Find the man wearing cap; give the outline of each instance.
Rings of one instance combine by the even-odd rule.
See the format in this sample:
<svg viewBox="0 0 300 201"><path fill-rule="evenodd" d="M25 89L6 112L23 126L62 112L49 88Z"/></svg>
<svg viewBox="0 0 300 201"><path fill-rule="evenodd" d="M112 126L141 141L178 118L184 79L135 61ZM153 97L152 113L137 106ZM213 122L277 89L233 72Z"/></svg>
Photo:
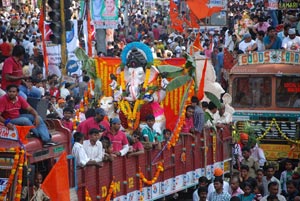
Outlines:
<svg viewBox="0 0 300 201"><path fill-rule="evenodd" d="M103 148L102 143L98 140L101 138L100 134L100 130L95 128L91 128L89 131L89 140L84 140L83 143L83 147L88 157L89 158L97 163L101 162L103 159L105 152Z"/></svg>
<svg viewBox="0 0 300 201"><path fill-rule="evenodd" d="M214 169L214 175L215 179L218 178L222 179L223 175L223 173L224 173L222 169L218 167ZM223 192L225 192L229 193L230 187L229 183L227 181L223 181L222 184ZM210 197L212 193L216 190L214 186L214 183L210 183L212 184L209 184L208 189L208 200L210 200Z"/></svg>
<svg viewBox="0 0 300 201"><path fill-rule="evenodd" d="M120 130L121 126L121 122L120 119L115 117L116 118L112 118L110 122L110 130L108 130L102 135L108 137L112 143L113 147L113 153L117 156L122 156L126 155L129 149L128 141L126 135L123 131Z"/></svg>
<svg viewBox="0 0 300 201"><path fill-rule="evenodd" d="M289 29L288 33L288 37L284 38L282 42L282 48L286 50L288 50L295 51L300 49L300 37L298 36L296 36L296 32L295 28L290 28L292 29Z"/></svg>
<svg viewBox="0 0 300 201"><path fill-rule="evenodd" d="M103 118L106 116L106 112L101 108L97 108L95 111L95 116L90 117L85 120L86 121L81 122L78 126L77 131L82 133L85 135L85 139L88 139L88 133L91 128L95 128L99 130L100 129L100 125L102 125L107 131L111 129L110 128L109 123Z"/></svg>
<svg viewBox="0 0 300 201"><path fill-rule="evenodd" d="M240 42L239 47L239 51L243 53L247 53L253 51L253 46L255 43L255 41L251 38L251 34L250 33L246 33L243 38L244 40Z"/></svg>

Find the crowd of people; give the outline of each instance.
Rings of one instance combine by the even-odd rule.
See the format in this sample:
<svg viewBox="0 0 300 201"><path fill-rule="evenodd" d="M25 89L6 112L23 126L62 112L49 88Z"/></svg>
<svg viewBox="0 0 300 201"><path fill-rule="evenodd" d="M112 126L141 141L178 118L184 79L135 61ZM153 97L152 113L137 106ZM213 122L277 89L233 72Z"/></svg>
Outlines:
<svg viewBox="0 0 300 201"><path fill-rule="evenodd" d="M130 136L122 129L121 121L118 117L107 120L107 113L101 108L84 108L84 112L80 112L80 123L75 126L72 120L75 114L74 108L78 109L88 87L90 78L84 71L81 76L73 73L74 83L61 83L57 74L45 75L42 52L41 35L38 29L38 12L29 10L25 5L17 10L13 9L9 12L5 11L1 12L0 29L0 49L1 53L0 62L2 62L1 91L0 122L12 130L14 125L32 125L31 134L41 139L44 146L55 145L43 120L29 103L31 99L48 100L47 117L60 119L63 125L73 133L74 140L72 154L76 157L77 165L81 167L92 164L101 166L103 161L112 160L118 156L142 154L147 146L158 148L170 138L172 131L165 129L161 134L152 128L155 121L154 115L146 115L146 126L132 132ZM225 48L236 58L238 54L271 49L283 49L293 51L300 51L300 25L298 13L294 11L281 11L267 10L262 2L229 1L228 7L229 17L229 26L219 29L202 31L185 27L184 32L180 33L169 28L167 15L162 8L154 13L148 13L139 5L133 5L129 10L129 24L125 27L124 14L120 13L118 29L114 33L114 41L107 41L107 52L98 52L99 56L119 57L122 50L128 43L135 41L142 42L150 47L154 58L165 58L182 57L184 53L188 52L199 33L201 37L201 49L200 54L210 58L216 72L218 83L223 81L224 53ZM199 178L199 187L192 196L194 200L224 201L229 200L289 200L300 200L299 193L299 172L292 160L285 160L285 169L278 177L274 177L275 167L266 163L263 152L256 143L248 145L247 136L241 136L241 143L236 145L234 154L236 161L230 180L230 184L223 180L223 170L215 169L213 184L209 184L208 179L204 177ZM191 100L192 104L187 107L185 121L182 132L194 134L201 132L205 124L204 119L205 112L211 117L212 123L221 128L232 121L231 117L225 110L224 104L219 110L213 102L201 102L194 96ZM28 110L24 113L20 113L20 109Z"/></svg>

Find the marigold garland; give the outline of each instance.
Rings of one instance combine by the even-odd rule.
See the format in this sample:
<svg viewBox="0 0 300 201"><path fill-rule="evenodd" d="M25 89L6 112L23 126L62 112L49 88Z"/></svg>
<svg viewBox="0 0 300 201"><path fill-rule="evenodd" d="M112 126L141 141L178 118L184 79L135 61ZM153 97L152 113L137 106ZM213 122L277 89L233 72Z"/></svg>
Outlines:
<svg viewBox="0 0 300 201"><path fill-rule="evenodd" d="M140 111L139 113L140 108L140 104L141 106L143 104L143 100L139 100L139 99L135 101L134 105L133 110L132 110L130 105L128 101L123 100L119 102L119 107L121 111L122 111L129 121L128 122L129 127L133 128L138 126L140 117Z"/></svg>
<svg viewBox="0 0 300 201"><path fill-rule="evenodd" d="M284 133L283 133L278 124L275 118L273 118L270 124L270 125L265 131L262 135L255 139L259 141L265 137L271 129L273 125L274 125L281 136L286 140L292 143L299 144L300 144L300 140L295 140L291 139Z"/></svg>
<svg viewBox="0 0 300 201"><path fill-rule="evenodd" d="M157 180L160 174L160 172L163 172L164 171L163 164L162 162L159 162L157 166L157 169L155 173L153 178L150 180L146 179L144 175L141 170L141 168L138 169L140 169L139 172L139 176L143 183L148 184L146 185L151 185L155 183Z"/></svg>
<svg viewBox="0 0 300 201"><path fill-rule="evenodd" d="M4 201L4 199L8 192L12 184L16 173L17 173L17 183L15 199L15 201L19 201L21 197L22 183L22 176L24 161L25 161L24 157L25 151L20 149L19 147L15 147L17 148L3 149L5 148L0 149L0 152L13 152L17 153L14 156L14 162L11 171L6 187L3 191L0 197L0 201ZM17 172L17 168L18 168L18 172ZM18 166L19 164L19 169Z"/></svg>
<svg viewBox="0 0 300 201"><path fill-rule="evenodd" d="M125 74L123 69L120 74L121 84L121 88L123 92L125 89Z"/></svg>
<svg viewBox="0 0 300 201"><path fill-rule="evenodd" d="M150 70L148 67L146 70L145 77L143 85L143 89L146 89L149 81L150 75Z"/></svg>
<svg viewBox="0 0 300 201"><path fill-rule="evenodd" d="M86 187L85 189L85 201L92 201L92 200Z"/></svg>
<svg viewBox="0 0 300 201"><path fill-rule="evenodd" d="M182 126L184 125L185 119L185 115L186 111L185 110L186 106L190 103L190 100L194 93L194 85L193 87L192 82L189 82L189 83L186 90L188 90L188 94L186 98L184 103L184 107L181 108L180 115L172 135L170 139L167 143L167 148L170 149L170 148L175 146L179 139Z"/></svg>
<svg viewBox="0 0 300 201"><path fill-rule="evenodd" d="M110 198L115 198L116 196L115 180L115 177L113 177L112 181L109 188L108 193L106 197L105 201L109 201L112 199Z"/></svg>

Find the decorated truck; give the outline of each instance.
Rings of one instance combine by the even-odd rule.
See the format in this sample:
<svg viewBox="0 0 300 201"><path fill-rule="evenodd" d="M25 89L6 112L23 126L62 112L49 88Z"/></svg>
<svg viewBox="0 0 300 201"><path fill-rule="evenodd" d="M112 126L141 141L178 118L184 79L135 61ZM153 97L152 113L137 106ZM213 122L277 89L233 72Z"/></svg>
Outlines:
<svg viewBox="0 0 300 201"><path fill-rule="evenodd" d="M300 66L299 61L299 52L280 50L267 50L263 52L254 52L247 54L243 54L239 55L237 65L231 69L229 79L230 84L229 89L233 98L232 105L235 109L233 117L237 130L242 130L247 122L254 129L253 134L266 154L267 160L276 160L284 158L298 159L300 152L299 145L300 107L299 103L300 93L300 85L299 70Z"/></svg>
<svg viewBox="0 0 300 201"><path fill-rule="evenodd" d="M86 92L81 105L95 105L106 110L109 118L120 117L123 128L129 137L132 132L145 124L145 115L152 113L155 117L155 127L159 133L166 128L172 131L171 138L161 142L161 147L151 148L146 148L145 153L132 156L115 157L113 161L103 162L103 166L90 165L83 167L75 167L74 158L69 155L68 166L69 172L68 176L70 189L77 194L69 200L116 200L120 201L127 200L155 200L198 185L198 178L203 175L211 179L214 168L221 167L226 172L230 171L231 163L231 128L226 125L220 129L210 126L206 126L201 133L181 133L181 129L184 123L186 106L190 104L191 96L196 94L202 99L213 99L217 102L224 91L215 80L215 74L213 68L207 60L190 57L159 60L153 58L150 49L142 43L131 43L124 49L120 58L112 58L104 57L90 58L80 49L76 51L77 56L82 62L82 67L93 79ZM26 153L27 166L33 166L39 171L49 172L63 151L71 154L71 139L72 135L55 120L49 120L48 124L49 128L59 128L65 143L47 148L39 146L39 139L28 139L28 143L13 149L19 143L7 144L0 154L4 161L9 153L12 159L17 154ZM11 200L17 200L20 190L20 186L15 188L20 180L12 179L2 186L2 195L6 195ZM8 171L12 168L18 170L21 165L11 159L11 164L2 178L13 178L20 177L20 171ZM79 118L77 110L73 119L75 128ZM33 179L29 174L23 174L23 181ZM23 150L21 153L15 150Z"/></svg>

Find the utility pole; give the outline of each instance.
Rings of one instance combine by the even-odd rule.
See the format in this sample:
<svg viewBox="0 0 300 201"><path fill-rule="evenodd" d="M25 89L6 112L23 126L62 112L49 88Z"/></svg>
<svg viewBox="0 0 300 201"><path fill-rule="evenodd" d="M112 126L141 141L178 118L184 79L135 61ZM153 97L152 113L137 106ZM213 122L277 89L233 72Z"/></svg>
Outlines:
<svg viewBox="0 0 300 201"><path fill-rule="evenodd" d="M60 0L60 6L61 24L61 65L62 75L66 75L67 73L66 69L67 59L67 52L66 35L66 28L65 11L65 2L64 0Z"/></svg>

